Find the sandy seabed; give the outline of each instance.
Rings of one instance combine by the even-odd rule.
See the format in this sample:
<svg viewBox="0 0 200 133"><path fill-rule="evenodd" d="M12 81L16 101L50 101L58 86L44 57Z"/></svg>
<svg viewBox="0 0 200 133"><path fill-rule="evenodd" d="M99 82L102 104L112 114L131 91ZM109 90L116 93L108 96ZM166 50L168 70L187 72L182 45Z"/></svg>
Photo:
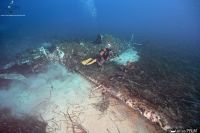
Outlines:
<svg viewBox="0 0 200 133"><path fill-rule="evenodd" d="M37 118L45 123L47 123L46 130L49 133L82 133L86 132L95 133L144 133L163 132L156 124L153 124L138 113L139 112L134 111L125 104L106 93L103 93L101 86L98 86L90 82L79 74L70 72L63 66L58 64L51 64L46 67L46 71L30 76L18 83L18 82L12 84L9 89L5 90L1 90L0 96L1 102L1 106L11 108L13 115L20 118L24 114L36 117ZM28 85L24 85L25 82Z"/></svg>

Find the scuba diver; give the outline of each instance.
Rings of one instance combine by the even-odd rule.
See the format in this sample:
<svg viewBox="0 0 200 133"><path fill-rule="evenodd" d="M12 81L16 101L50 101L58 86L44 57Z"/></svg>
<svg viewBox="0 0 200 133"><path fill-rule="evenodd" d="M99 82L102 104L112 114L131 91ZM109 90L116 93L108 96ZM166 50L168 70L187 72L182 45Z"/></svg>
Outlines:
<svg viewBox="0 0 200 133"><path fill-rule="evenodd" d="M101 34L97 34L96 40L92 43L97 44L102 44L102 40L103 36Z"/></svg>
<svg viewBox="0 0 200 133"><path fill-rule="evenodd" d="M11 15L20 14L20 7L15 4L16 2L14 0L10 0L6 9L6 13L7 11L8 15Z"/></svg>
<svg viewBox="0 0 200 133"><path fill-rule="evenodd" d="M108 44L106 48L105 46L105 48L100 50L99 54L97 55L95 59L91 58L87 59L83 61L82 62L83 65L90 65L95 63L95 62L100 66L102 66L105 62L109 60L112 55L113 57L113 53L111 49L111 44Z"/></svg>

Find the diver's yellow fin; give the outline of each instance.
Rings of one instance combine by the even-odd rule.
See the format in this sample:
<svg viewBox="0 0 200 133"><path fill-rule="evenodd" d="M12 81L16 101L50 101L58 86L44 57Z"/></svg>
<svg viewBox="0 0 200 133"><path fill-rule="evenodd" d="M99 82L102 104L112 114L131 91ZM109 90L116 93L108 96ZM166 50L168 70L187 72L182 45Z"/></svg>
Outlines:
<svg viewBox="0 0 200 133"><path fill-rule="evenodd" d="M81 63L84 65L85 65L91 61L92 61L92 58L88 58L88 59L82 61Z"/></svg>
<svg viewBox="0 0 200 133"><path fill-rule="evenodd" d="M94 59L93 60L87 63L86 65L90 65L95 63L95 62L98 60Z"/></svg>

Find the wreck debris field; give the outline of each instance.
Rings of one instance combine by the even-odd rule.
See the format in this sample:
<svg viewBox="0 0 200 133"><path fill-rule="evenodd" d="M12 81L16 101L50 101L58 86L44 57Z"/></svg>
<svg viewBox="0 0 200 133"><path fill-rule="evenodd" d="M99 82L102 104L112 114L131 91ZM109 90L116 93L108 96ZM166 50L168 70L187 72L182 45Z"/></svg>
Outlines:
<svg viewBox="0 0 200 133"><path fill-rule="evenodd" d="M187 132L198 133L200 126L200 27L200 18L200 2L193 0L189 1L183 0L182 1L176 0L161 1L157 0L150 1L146 0L142 1L130 0L123 1L109 0L67 0L54 1L50 0L37 1L33 0L25 1L8 0L0 2L0 122L0 133L144 133Z"/></svg>

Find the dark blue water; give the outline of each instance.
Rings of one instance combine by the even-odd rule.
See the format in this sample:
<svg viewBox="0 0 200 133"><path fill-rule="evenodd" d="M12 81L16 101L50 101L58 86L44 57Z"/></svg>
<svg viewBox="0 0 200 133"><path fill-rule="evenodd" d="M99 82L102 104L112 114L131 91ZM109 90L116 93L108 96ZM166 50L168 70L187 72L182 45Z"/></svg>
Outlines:
<svg viewBox="0 0 200 133"><path fill-rule="evenodd" d="M36 0L15 0L11 9L6 8L11 0L0 0L0 14L23 14L27 16L23 17L0 17L0 21L1 49L7 49L8 46L16 49L13 52L19 48L25 48L34 46L43 41L50 41L54 39L84 38L90 38L96 36L97 33L105 33L117 35L120 37L129 38L133 32L141 41L158 40L163 43L186 42L190 44L199 43L200 29L200 2L197 0L162 0L164 1L154 0L150 1L146 0L141 1L135 0L118 1L114 0L60 0L59 1L53 0L42 0L44 1Z"/></svg>
<svg viewBox="0 0 200 133"><path fill-rule="evenodd" d="M200 4L199 0L140 0L60 0L14 0L12 7L8 9L9 0L0 0L0 15L15 15L20 14L26 16L0 16L0 63L1 65L14 58L15 54L28 48L38 47L44 42L58 43L65 40L76 40L85 39L94 40L97 33L107 34L111 34L122 39L130 39L132 32L135 36L137 41L142 43L149 48L144 50L149 54L155 52L154 47L159 54L152 55L152 59L162 55L171 61L167 60L168 64L173 65L167 73L182 73L182 75L186 80L188 86L194 86L195 90L193 94L198 102L199 90L200 85L198 83L200 80L199 74L200 51ZM156 67L155 65L152 69Z"/></svg>

